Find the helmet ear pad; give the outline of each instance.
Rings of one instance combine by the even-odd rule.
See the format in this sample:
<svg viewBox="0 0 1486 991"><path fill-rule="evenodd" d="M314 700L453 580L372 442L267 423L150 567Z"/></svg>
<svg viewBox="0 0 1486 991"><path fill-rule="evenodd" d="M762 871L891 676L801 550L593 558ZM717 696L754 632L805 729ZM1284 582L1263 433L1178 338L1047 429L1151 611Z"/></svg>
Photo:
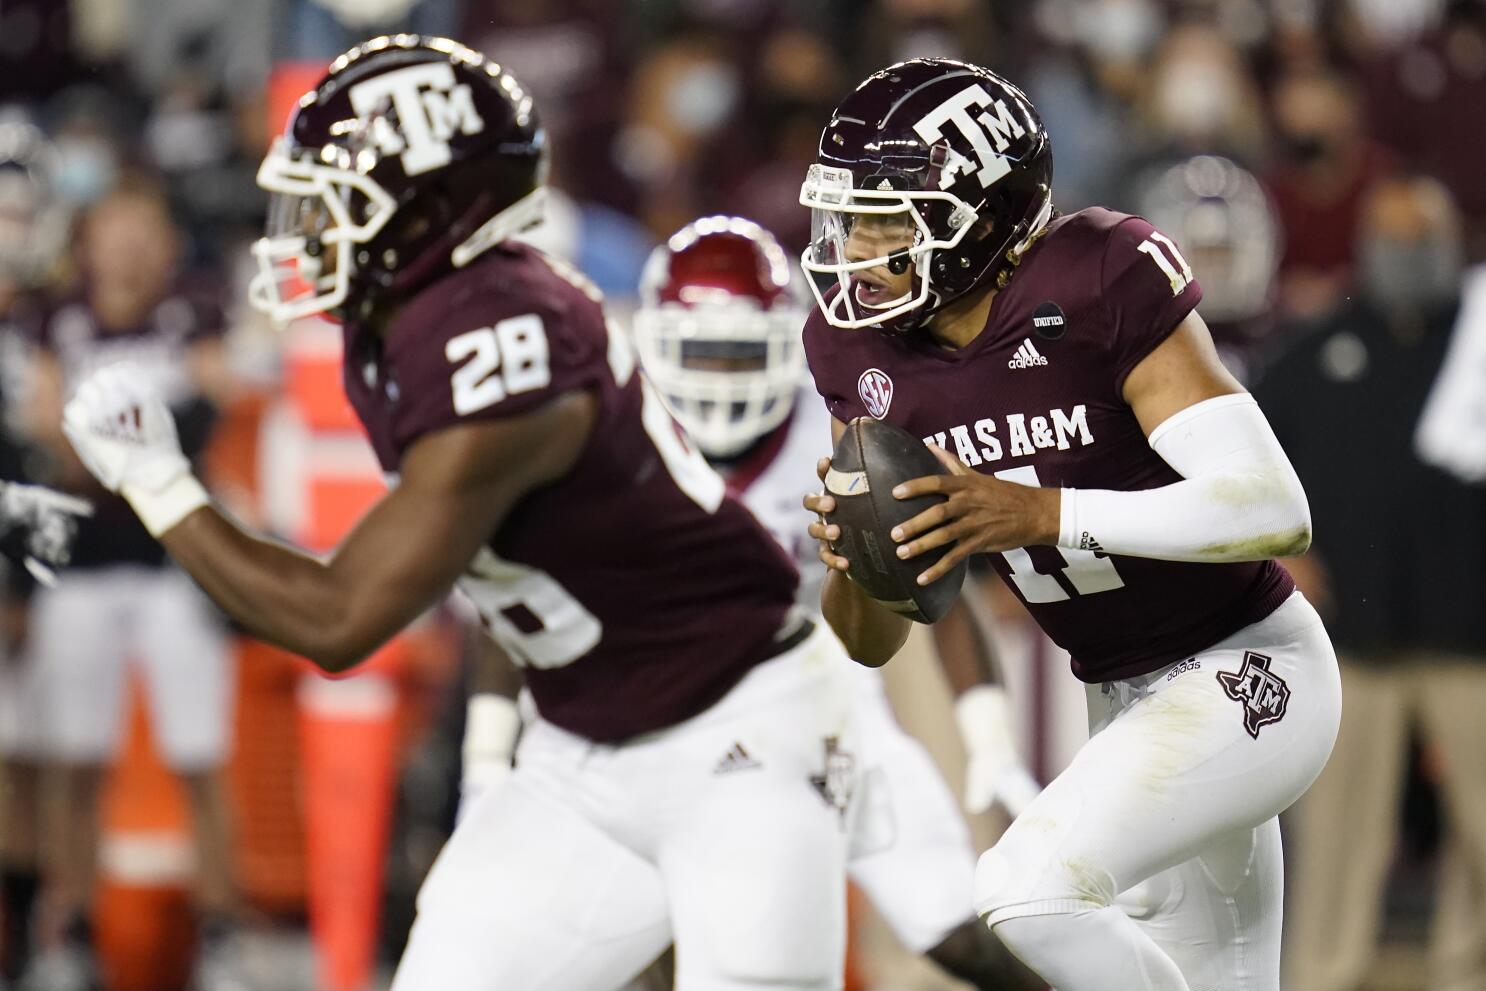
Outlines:
<svg viewBox="0 0 1486 991"><path fill-rule="evenodd" d="M960 245L954 250L937 252L930 267L934 284L942 293L958 295L973 289L979 278L970 274L976 266L976 258L984 254L985 247L984 243L991 235L994 229L994 221L990 218L982 218L967 232Z"/></svg>
<svg viewBox="0 0 1486 991"><path fill-rule="evenodd" d="M413 293L445 268L453 248L467 240L506 200L523 197L538 186L538 169L521 159L472 160L444 171L435 181L414 188L398 204L396 212L380 233L356 252L360 289L369 295Z"/></svg>

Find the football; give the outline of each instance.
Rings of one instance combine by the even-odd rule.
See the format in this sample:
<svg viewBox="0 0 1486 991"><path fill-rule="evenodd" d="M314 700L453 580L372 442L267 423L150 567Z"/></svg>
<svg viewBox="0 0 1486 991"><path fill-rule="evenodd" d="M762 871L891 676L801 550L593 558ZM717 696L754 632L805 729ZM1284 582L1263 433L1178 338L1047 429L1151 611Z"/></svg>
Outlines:
<svg viewBox="0 0 1486 991"><path fill-rule="evenodd" d="M869 417L860 417L848 423L835 448L825 487L836 499L837 508L830 518L842 531L832 548L850 562L849 577L884 605L919 623L933 623L944 616L958 597L968 567L965 560L929 586L918 586L916 577L948 552L950 544L905 561L896 557L896 545L890 536L892 529L946 498L936 494L901 500L894 497L891 489L905 480L949 472L922 441L900 428Z"/></svg>

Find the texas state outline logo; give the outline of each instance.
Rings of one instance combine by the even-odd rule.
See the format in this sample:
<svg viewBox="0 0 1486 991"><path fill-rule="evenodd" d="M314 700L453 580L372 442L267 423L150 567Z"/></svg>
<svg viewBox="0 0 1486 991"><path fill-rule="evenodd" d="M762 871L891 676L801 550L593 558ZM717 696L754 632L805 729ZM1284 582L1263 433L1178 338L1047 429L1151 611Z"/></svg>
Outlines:
<svg viewBox="0 0 1486 991"><path fill-rule="evenodd" d="M882 420L886 415L893 397L894 388L891 378L883 371L874 367L863 372L859 379L858 385L859 395L869 414L876 419Z"/></svg>
<svg viewBox="0 0 1486 991"><path fill-rule="evenodd" d="M1242 703L1246 730L1251 737L1257 739L1261 728L1282 719L1287 711L1291 690L1283 678L1271 671L1272 657L1247 649L1244 654L1242 668L1237 672L1219 670L1215 675L1229 698Z"/></svg>

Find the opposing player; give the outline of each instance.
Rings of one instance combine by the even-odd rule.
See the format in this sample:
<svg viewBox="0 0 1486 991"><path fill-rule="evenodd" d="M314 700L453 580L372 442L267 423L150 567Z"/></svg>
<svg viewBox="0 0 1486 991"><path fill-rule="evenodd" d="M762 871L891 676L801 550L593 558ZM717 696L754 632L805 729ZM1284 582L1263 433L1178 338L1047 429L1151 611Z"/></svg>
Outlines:
<svg viewBox="0 0 1486 991"><path fill-rule="evenodd" d="M1235 163L1219 156L1199 155L1152 174L1137 203L1142 215L1178 243L1194 270L1202 273L1202 313L1222 362L1241 381L1247 381L1256 352L1273 328L1274 292L1281 237L1278 220L1259 179Z"/></svg>
<svg viewBox="0 0 1486 991"><path fill-rule="evenodd" d="M529 96L512 77L474 51L445 40L403 35L371 41L342 56L300 105L258 175L273 197L270 235L257 244L256 304L282 319L329 311L344 318L344 386L383 464L400 479L326 561L248 534L214 508L180 456L167 412L126 370L105 369L82 386L65 412L66 428L82 458L106 486L120 491L180 563L248 630L334 671L345 671L460 583L505 651L523 666L540 718L524 735L512 777L469 810L420 891L419 914L393 984L397 991L589 991L620 986L675 939L679 989L835 989L842 983L846 825L856 777L849 697L839 686L840 646L794 605L795 568L687 442L636 368L624 338L609 332L599 294L578 275L508 237L539 218L547 144ZM733 748L747 749L756 765L738 774L713 773Z"/></svg>
<svg viewBox="0 0 1486 991"><path fill-rule="evenodd" d="M687 225L652 252L644 271L633 329L642 366L696 445L750 510L801 565L800 603L816 610L822 577L815 547L798 525L799 492L811 483L816 461L827 451L829 415L807 390L799 329L806 315L797 279L792 279L788 258L772 235L747 219L711 216ZM1034 985L1008 983L1029 977L979 925L970 906L974 856L968 828L927 752L896 723L878 672L848 663L855 689L864 773L849 870L906 948L929 957L953 975L990 990ZM1014 814L1036 794L1037 786L1016 755L1005 694L999 685L988 645L963 601L935 629L941 661L958 697L957 714L969 758L966 803L971 812L984 812L997 796Z"/></svg>
<svg viewBox="0 0 1486 991"><path fill-rule="evenodd" d="M1277 989L1282 874L1277 815L1305 791L1331 752L1341 697L1334 655L1320 620L1273 557L1305 550L1311 525L1303 490L1258 407L1219 363L1196 307L1202 293L1177 245L1143 219L1096 208L1058 217L1052 205L1050 140L1023 93L987 69L947 60L912 60L873 74L842 102L823 134L800 197L814 212L814 239L803 260L808 271L833 280L804 331L809 367L837 425L862 414L898 423L942 450L953 475L904 482L894 494L944 493L949 499L892 532L902 559L951 543L949 554L919 577L927 583L970 554L984 553L1087 683L1092 740L979 861L975 907L1011 949L1059 991ZM826 542L822 611L858 661L882 665L900 647L909 623L858 591ZM834 500L828 492L806 497L813 537L831 541ZM1146 921L1135 921L1112 901L1139 884Z"/></svg>
<svg viewBox="0 0 1486 991"><path fill-rule="evenodd" d="M0 484L0 548L9 560L0 561L0 791L5 797L0 810L0 982L16 982L30 965L35 909L41 887L40 790L49 724L42 705L39 671L25 647L31 636L32 577L46 585L56 582L54 567L66 563L76 528L73 518L86 504L72 498L5 481ZM39 128L20 120L0 119L0 479L26 478L31 445L25 433L34 368L33 344L47 306L45 297L63 250L68 217L54 192L59 156Z"/></svg>
<svg viewBox="0 0 1486 991"><path fill-rule="evenodd" d="M55 198L56 151L38 128L21 120L0 120L0 480L0 539L0 551L46 586L56 583L55 567L68 563L78 517L92 514L88 501L18 481L25 473L27 438L23 437L34 367L30 350L45 308L45 289L62 252L68 217Z"/></svg>

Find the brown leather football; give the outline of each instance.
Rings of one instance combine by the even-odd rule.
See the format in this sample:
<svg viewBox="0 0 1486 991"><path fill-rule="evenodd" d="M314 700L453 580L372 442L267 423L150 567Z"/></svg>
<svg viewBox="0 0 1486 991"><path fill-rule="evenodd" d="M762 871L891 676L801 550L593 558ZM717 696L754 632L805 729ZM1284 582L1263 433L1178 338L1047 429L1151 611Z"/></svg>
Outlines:
<svg viewBox="0 0 1486 991"><path fill-rule="evenodd" d="M849 577L885 606L919 623L934 623L946 613L959 595L968 566L964 560L930 586L919 586L915 578L946 554L953 544L932 550L904 562L896 556L896 544L890 536L892 529L946 498L939 495L927 495L905 500L894 498L891 489L905 480L949 472L922 441L894 425L868 417L852 419L837 442L825 486L838 505L830 520L841 528L841 535L832 548L850 562Z"/></svg>

